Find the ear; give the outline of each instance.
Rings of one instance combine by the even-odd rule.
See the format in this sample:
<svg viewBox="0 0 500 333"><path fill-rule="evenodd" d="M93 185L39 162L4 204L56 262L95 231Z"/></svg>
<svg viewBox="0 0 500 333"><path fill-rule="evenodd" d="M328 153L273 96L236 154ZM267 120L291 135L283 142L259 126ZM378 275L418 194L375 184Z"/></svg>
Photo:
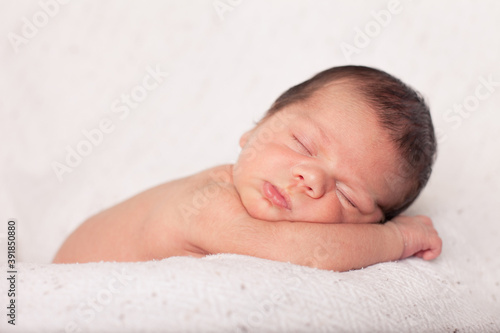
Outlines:
<svg viewBox="0 0 500 333"><path fill-rule="evenodd" d="M246 144L248 141L248 140L252 134L255 129L256 128L254 128L250 130L245 132L240 138L239 143L240 147L243 148Z"/></svg>

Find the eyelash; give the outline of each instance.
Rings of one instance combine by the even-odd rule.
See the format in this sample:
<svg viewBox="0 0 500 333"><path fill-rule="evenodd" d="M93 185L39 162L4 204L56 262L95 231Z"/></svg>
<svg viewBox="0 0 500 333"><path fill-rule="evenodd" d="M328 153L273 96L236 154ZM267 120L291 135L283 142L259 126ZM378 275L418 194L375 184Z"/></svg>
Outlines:
<svg viewBox="0 0 500 333"><path fill-rule="evenodd" d="M343 199L344 200L348 202L352 207L356 208L356 207L352 202L352 200L351 202L345 194L340 191L338 189L338 191L342 197Z"/></svg>
<svg viewBox="0 0 500 333"><path fill-rule="evenodd" d="M355 208L356 208L356 205L342 192L338 190L337 190L340 194L343 200L344 200L351 206ZM312 155L308 148L294 135L292 135L293 139L310 155Z"/></svg>
<svg viewBox="0 0 500 333"><path fill-rule="evenodd" d="M300 144L300 146L308 153L306 154L312 155L308 148L294 135L292 135L293 139Z"/></svg>

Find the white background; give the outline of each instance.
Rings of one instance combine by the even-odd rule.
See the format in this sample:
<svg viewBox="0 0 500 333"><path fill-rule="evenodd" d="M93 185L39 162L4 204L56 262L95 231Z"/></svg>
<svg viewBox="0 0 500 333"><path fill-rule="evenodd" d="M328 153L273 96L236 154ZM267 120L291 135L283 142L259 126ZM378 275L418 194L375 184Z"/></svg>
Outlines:
<svg viewBox="0 0 500 333"><path fill-rule="evenodd" d="M434 263L457 273L457 279L493 306L499 306L500 298L500 222L500 156L498 150L500 119L500 85L466 116L450 111L455 121L443 117L447 111L472 99L481 77L500 82L500 3L496 1L402 1L389 23L372 33L368 43L348 59L340 48L345 43L356 47L356 31L375 26L373 13L386 9L390 1L232 1L231 10L219 15L214 7L217 1L72 1L61 6L32 37L16 47L10 40L14 34L21 36L26 20L32 22L42 9L38 1L2 1L0 8L0 220L5 227L8 218L17 218L20 261L48 264L67 235L89 216L152 186L219 164L232 162L237 157L239 136L257 121L279 94L290 87L329 67L348 64L359 64L380 68L400 78L422 92L429 103L440 140L439 153L430 184L408 213L431 215L444 241L443 255ZM95 129L103 118L111 119L115 127L71 173L65 173L60 183L51 165L55 161L64 163L67 146L75 148L84 137L81 131ZM148 68L157 66L170 75L122 120L110 110L112 103L141 84Z"/></svg>

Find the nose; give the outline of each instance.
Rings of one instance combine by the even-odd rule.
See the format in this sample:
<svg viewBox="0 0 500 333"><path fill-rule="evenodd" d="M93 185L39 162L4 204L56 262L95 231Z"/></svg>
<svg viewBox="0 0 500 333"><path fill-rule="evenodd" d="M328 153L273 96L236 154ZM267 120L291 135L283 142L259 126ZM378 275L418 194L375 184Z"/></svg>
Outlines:
<svg viewBox="0 0 500 333"><path fill-rule="evenodd" d="M297 182L297 186L305 191L306 194L315 199L321 198L325 194L327 190L327 176L325 171L318 166L308 165L297 165L293 170L293 177Z"/></svg>

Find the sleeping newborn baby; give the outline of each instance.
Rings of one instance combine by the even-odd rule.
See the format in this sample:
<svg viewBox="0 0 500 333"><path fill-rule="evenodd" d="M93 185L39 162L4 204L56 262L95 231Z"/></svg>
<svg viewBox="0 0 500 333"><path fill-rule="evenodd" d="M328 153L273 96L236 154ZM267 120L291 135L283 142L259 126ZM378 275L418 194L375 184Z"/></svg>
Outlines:
<svg viewBox="0 0 500 333"><path fill-rule="evenodd" d="M236 164L218 166L191 176L166 183L139 194L90 218L72 233L57 253L54 263L78 263L101 261L144 261L175 256L201 257L217 253L234 253L339 271L361 268L377 263L405 258L414 255L430 261L441 253L441 241L429 218L424 216L407 217L398 215L416 199L429 178L436 151L436 140L428 107L417 93L399 80L382 71L362 66L344 66L331 68L288 90L279 97L261 121L240 138L241 152Z"/></svg>

